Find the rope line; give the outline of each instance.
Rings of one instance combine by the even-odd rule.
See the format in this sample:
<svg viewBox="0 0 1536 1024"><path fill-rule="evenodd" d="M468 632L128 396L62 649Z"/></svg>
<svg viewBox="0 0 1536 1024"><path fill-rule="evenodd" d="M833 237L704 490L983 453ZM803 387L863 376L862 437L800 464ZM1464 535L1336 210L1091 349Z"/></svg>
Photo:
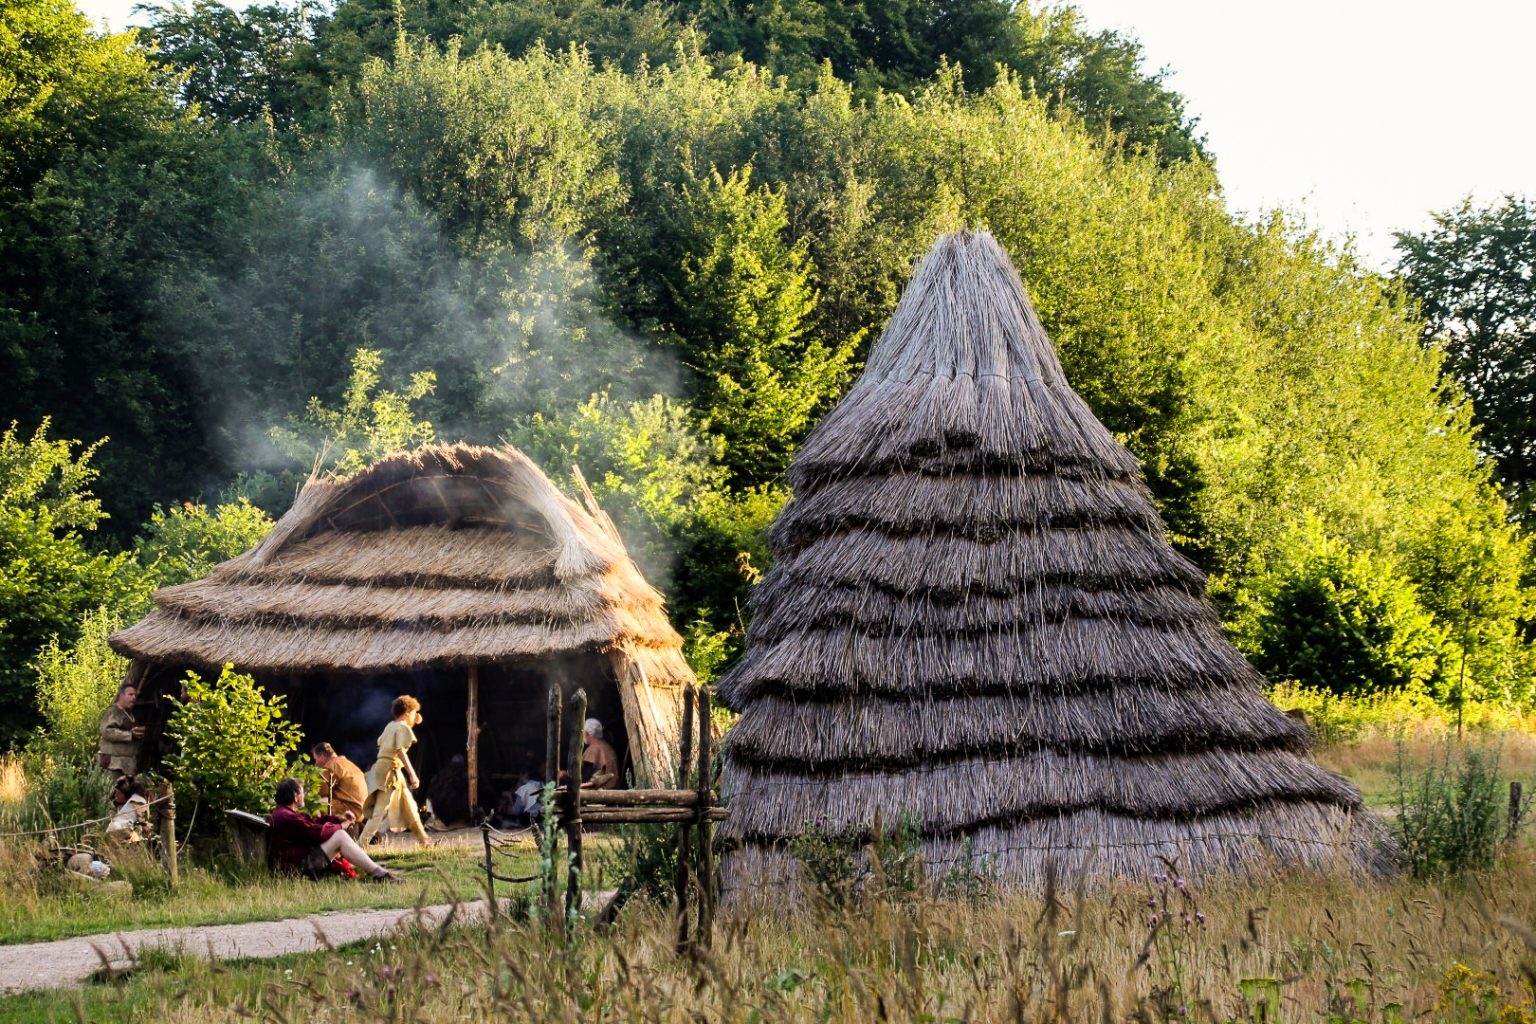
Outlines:
<svg viewBox="0 0 1536 1024"><path fill-rule="evenodd" d="M36 830L0 833L0 839L17 838L40 835L48 835L60 832L76 830L105 822L109 822L115 818L116 814L95 819L91 819L74 824L58 825ZM165 801L167 797L163 796L151 801L147 801L144 806L150 807Z"/></svg>

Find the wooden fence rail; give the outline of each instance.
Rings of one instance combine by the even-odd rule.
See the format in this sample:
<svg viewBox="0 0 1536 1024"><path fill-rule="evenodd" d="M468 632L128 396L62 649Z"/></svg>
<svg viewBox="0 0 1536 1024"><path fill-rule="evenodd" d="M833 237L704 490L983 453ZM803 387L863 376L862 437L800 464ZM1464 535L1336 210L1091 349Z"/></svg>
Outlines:
<svg viewBox="0 0 1536 1024"><path fill-rule="evenodd" d="M557 685L548 692L546 779L558 778L562 733L565 741L567 784L556 787L551 808L557 817L543 826L552 830L552 844L544 886L547 920L556 921L561 913L558 882L559 840L563 831L566 843L565 927L570 928L577 921L584 859L583 827L590 824L676 824L677 867L674 880L677 920L677 948L681 954L695 944L710 945L715 901L713 823L726 819L729 810L718 805L713 789L710 702L706 691L691 685L685 690L679 761L674 789L597 790L579 788L587 702L585 690L578 690L564 703ZM495 882L515 880L497 872L494 857L502 844L488 824L482 825L488 893L495 913ZM598 918L599 926L611 921L636 887L633 879L625 879Z"/></svg>

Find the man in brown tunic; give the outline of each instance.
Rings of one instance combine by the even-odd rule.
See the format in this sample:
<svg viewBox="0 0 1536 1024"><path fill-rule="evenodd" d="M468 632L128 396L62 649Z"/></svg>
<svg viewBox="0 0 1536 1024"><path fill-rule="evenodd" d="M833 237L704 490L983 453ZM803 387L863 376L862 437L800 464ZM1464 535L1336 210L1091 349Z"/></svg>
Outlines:
<svg viewBox="0 0 1536 1024"><path fill-rule="evenodd" d="M111 774L115 779L136 773L145 728L137 724L132 712L137 696L137 687L131 683L120 685L115 701L104 711L99 728L100 739L98 753L100 766Z"/></svg>
<svg viewBox="0 0 1536 1024"><path fill-rule="evenodd" d="M363 805L367 794L367 785L362 771L345 756L337 754L330 743L318 743L312 749L313 759L322 772L323 780L318 793L328 804L328 813L343 817L347 811L352 811L357 822L362 820ZM354 822L350 830L356 831L357 826Z"/></svg>

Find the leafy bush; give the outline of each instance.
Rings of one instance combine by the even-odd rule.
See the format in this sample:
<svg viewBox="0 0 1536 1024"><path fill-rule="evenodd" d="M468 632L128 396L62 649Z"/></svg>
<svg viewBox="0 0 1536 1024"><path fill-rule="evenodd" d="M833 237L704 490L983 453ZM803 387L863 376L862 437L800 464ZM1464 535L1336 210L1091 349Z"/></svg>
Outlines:
<svg viewBox="0 0 1536 1024"><path fill-rule="evenodd" d="M113 699L130 666L128 660L116 654L108 645L108 637L124 625L121 617L105 607L86 612L81 621L78 640L71 646L62 645L58 636L51 638L35 660L37 703L44 725L33 741L33 748L70 762L94 763L101 717Z"/></svg>
<svg viewBox="0 0 1536 1024"><path fill-rule="evenodd" d="M179 748L168 761L173 781L194 791L200 800L211 807L263 812L270 807L276 782L293 771L288 762L302 741L298 725L283 718L285 698L267 695L251 676L235 672L232 665L226 665L217 680L206 682L196 672L189 672L185 684L185 696L171 716L167 731Z"/></svg>
<svg viewBox="0 0 1536 1024"><path fill-rule="evenodd" d="M203 578L217 565L255 546L271 529L274 521L245 497L213 507L189 502L166 509L156 506L137 545L138 559L159 586L168 586Z"/></svg>
<svg viewBox="0 0 1536 1024"><path fill-rule="evenodd" d="M1501 840L1520 822L1509 823L1499 749L1447 745L1442 756L1423 765L1412 765L1400 745L1396 769L1398 813L1392 825L1410 872L1418 879L1434 878L1493 868Z"/></svg>
<svg viewBox="0 0 1536 1024"><path fill-rule="evenodd" d="M879 826L870 834L859 828L832 826L820 820L810 823L790 842L790 852L803 866L813 893L833 906L843 907L860 898L910 898L925 888L926 877L921 852L921 838L915 818L904 812L892 827Z"/></svg>
<svg viewBox="0 0 1536 1024"><path fill-rule="evenodd" d="M1296 551L1289 564L1255 586L1238 626L1239 638L1257 667L1268 676L1340 694L1362 694L1439 684L1448 656L1448 642L1430 614L1420 606L1414 588L1382 560L1325 534L1316 522L1309 520L1295 540Z"/></svg>
<svg viewBox="0 0 1536 1024"><path fill-rule="evenodd" d="M628 879L634 895L642 895L659 902L671 899L674 885L677 859L676 826L661 823L621 825L618 830L619 842L611 864L624 878Z"/></svg>

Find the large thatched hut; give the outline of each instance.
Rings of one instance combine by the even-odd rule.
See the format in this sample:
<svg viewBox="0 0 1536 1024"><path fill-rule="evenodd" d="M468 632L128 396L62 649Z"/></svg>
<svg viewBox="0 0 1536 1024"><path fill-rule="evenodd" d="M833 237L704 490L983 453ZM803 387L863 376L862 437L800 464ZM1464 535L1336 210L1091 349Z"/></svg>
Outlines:
<svg viewBox="0 0 1536 1024"><path fill-rule="evenodd" d="M227 662L288 697L290 714L303 724L308 741L329 741L363 765L372 763L374 739L388 720L388 702L400 691L418 695L427 714L415 760L424 779L466 750L484 803L524 772L540 775L545 755L545 707L549 685L586 688L593 710L638 775L659 777L675 761L681 687L694 680L658 592L643 579L607 517L589 500L582 506L564 496L528 458L512 448L431 446L393 456L352 477L312 479L266 538L255 548L219 566L205 579L160 590L148 617L111 637L112 647L130 659L148 705L164 709L187 669L214 673Z"/></svg>
<svg viewBox="0 0 1536 1024"><path fill-rule="evenodd" d="M1075 394L1008 258L988 233L943 236L918 269L857 384L807 439L789 470L795 497L771 529L776 564L756 591L745 656L720 682L719 695L742 716L725 741L722 882L737 895L797 877L789 841L812 828L864 836L907 815L918 827L929 872L941 874L963 860L1007 885L1035 889L1053 870L1061 880L1147 876L1166 856L1191 873L1285 865L1376 866L1378 830L1355 787L1309 760L1310 733L1266 701L1260 676L1227 640L1204 596L1204 575L1170 546L1136 461Z"/></svg>

